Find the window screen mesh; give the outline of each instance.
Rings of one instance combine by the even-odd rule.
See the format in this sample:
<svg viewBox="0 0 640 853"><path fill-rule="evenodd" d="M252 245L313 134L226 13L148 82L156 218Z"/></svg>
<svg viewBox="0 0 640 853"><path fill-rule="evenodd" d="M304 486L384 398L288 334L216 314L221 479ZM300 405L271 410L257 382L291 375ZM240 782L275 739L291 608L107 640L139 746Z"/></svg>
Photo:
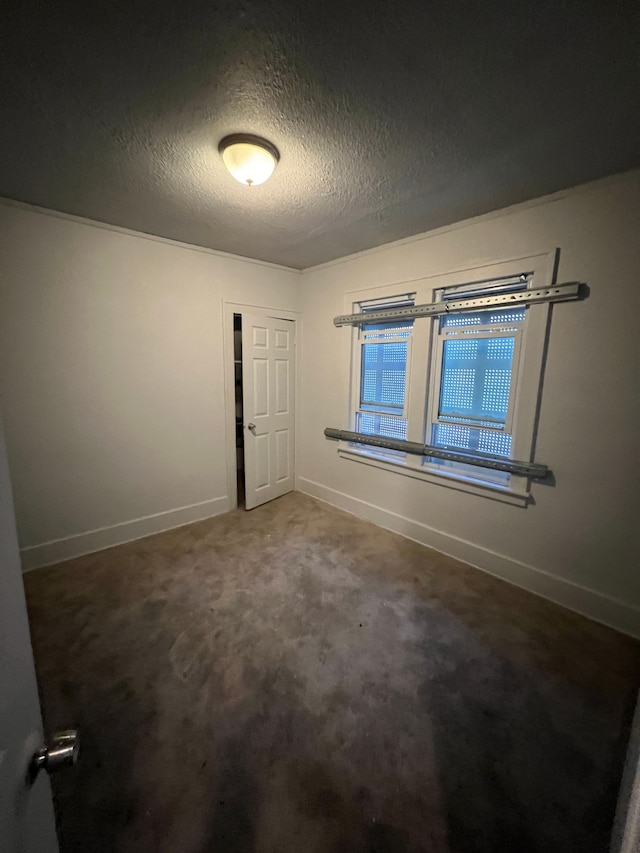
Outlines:
<svg viewBox="0 0 640 853"><path fill-rule="evenodd" d="M501 310L489 310L477 312L466 311L448 314L443 317L442 321L442 325L446 327L457 327L487 325L491 325L507 323L522 322L525 317L526 307L522 307L505 309Z"/></svg>
<svg viewBox="0 0 640 853"><path fill-rule="evenodd" d="M447 366L444 371L442 383L441 405L442 409L453 409L453 414L473 407L474 390L476 369L460 369Z"/></svg>
<svg viewBox="0 0 640 853"><path fill-rule="evenodd" d="M511 452L511 435L492 430L486 430L449 424L434 424L432 432L432 442L434 446L451 449L474 450L509 457Z"/></svg>
<svg viewBox="0 0 640 853"><path fill-rule="evenodd" d="M512 451L512 436L506 432L517 338L526 317L526 306L445 314L440 320L441 350L441 371L437 416L437 422L431 423L429 444L445 449L487 453L508 458ZM480 469L460 463L429 458L428 464L463 472L471 477L477 477ZM509 474L484 471L481 478L503 483L509 482ZM457 298L453 294L447 298Z"/></svg>
<svg viewBox="0 0 640 853"><path fill-rule="evenodd" d="M443 344L443 358L440 395L439 418L476 423L484 421L499 426L505 423L508 410L515 337L488 338L482 337L474 340L445 340Z"/></svg>
<svg viewBox="0 0 640 853"><path fill-rule="evenodd" d="M482 430L478 430L478 450L483 452L506 456L511 456L511 435L494 431Z"/></svg>
<svg viewBox="0 0 640 853"><path fill-rule="evenodd" d="M437 424L434 433L434 438L433 442L436 446L449 447L468 449L470 446L469 442L471 430L467 427L461 427L449 425Z"/></svg>
<svg viewBox="0 0 640 853"><path fill-rule="evenodd" d="M490 360L499 359L512 360L514 349L514 338L498 338L489 341L487 348L487 358ZM460 342L462 343L471 343L473 342Z"/></svg>
<svg viewBox="0 0 640 853"><path fill-rule="evenodd" d="M367 343L363 344L361 395L361 405L390 407L402 409L404 404L407 352L407 343L403 341L391 343Z"/></svg>
<svg viewBox="0 0 640 853"><path fill-rule="evenodd" d="M448 349L451 356L457 359L475 359L478 354L478 342L475 340L457 340L448 342Z"/></svg>
<svg viewBox="0 0 640 853"><path fill-rule="evenodd" d="M499 370L487 369L484 374L484 380L482 398L482 410L494 415L498 414L506 416L508 407L511 372L510 369L503 369Z"/></svg>
<svg viewBox="0 0 640 853"><path fill-rule="evenodd" d="M382 340L394 338L407 338L411 336L413 325L413 320L397 321L386 323L373 323L363 324L362 333L365 339L369 340L373 339L378 340Z"/></svg>
<svg viewBox="0 0 640 853"><path fill-rule="evenodd" d="M389 322L379 322L363 323L360 329L361 351L361 368L359 409L364 410L356 414L356 430L362 433L405 440L407 436L407 420L397 415L402 414L405 404L408 342L413 330L413 319L397 320ZM408 299L384 305L378 304L363 308L363 312L401 305L413 305L413 300Z"/></svg>
<svg viewBox="0 0 640 853"><path fill-rule="evenodd" d="M371 435L378 435L386 437L405 440L407 436L407 420L404 418L366 413L360 413L357 419L357 431Z"/></svg>

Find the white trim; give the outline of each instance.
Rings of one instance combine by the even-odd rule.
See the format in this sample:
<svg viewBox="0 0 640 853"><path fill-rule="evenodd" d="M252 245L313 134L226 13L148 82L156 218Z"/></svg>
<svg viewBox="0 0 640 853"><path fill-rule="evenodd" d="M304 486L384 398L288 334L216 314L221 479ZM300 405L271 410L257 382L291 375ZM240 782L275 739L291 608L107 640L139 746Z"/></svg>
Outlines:
<svg viewBox="0 0 640 853"><path fill-rule="evenodd" d="M43 207L0 196L0 204L3 205L73 222L83 225L168 245L188 250L212 255L231 260L239 261L297 274L302 274L300 269L213 249L195 244L187 243L172 239L92 219L85 217Z"/></svg>
<svg viewBox="0 0 640 853"><path fill-rule="evenodd" d="M519 213L548 204L559 202L577 195L599 191L601 187L625 182L631 174L640 176L640 169L631 169L618 174L575 186L483 214L458 221L404 238L383 244L309 267L300 269L302 275L326 269L385 251L397 248L474 226L479 224ZM472 263L474 267L484 265L481 261Z"/></svg>
<svg viewBox="0 0 640 853"><path fill-rule="evenodd" d="M411 463L417 456L407 460L389 456L387 460L371 451L359 450L345 442L341 442L337 452L340 457L382 469L394 473L425 481L457 490L514 505L524 507L529 503L530 497L528 492L517 491L503 485L479 478L475 482L471 477L445 469L441 470ZM513 479L527 479L511 475ZM385 453L381 448L380 453ZM478 472L483 470L479 467Z"/></svg>
<svg viewBox="0 0 640 853"><path fill-rule="evenodd" d="M117 524L92 530L21 549L22 568L24 572L99 551L208 518L227 512L230 508L228 495L142 517Z"/></svg>
<svg viewBox="0 0 640 853"><path fill-rule="evenodd" d="M408 518L302 477L297 478L297 489L302 492L375 524L461 561L539 596L629 635L640 639L640 609L597 591L564 579L542 570Z"/></svg>
<svg viewBox="0 0 640 853"><path fill-rule="evenodd" d="M233 314L261 313L281 319L292 320L295 324L295 388L294 467L293 481L295 490L295 474L299 442L296 440L299 433L299 407L301 374L300 365L302 338L302 325L301 312L267 306L232 302L222 299L223 335L224 396L225 412L225 435L227 486L230 508L238 507L237 488L237 469L235 419L235 378L234 355Z"/></svg>

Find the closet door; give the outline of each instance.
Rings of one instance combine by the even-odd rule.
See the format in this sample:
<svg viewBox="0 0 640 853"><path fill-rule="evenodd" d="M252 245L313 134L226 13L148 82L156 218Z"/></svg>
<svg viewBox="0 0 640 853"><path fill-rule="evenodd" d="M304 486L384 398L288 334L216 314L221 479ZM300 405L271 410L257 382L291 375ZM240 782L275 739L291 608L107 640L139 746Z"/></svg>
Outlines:
<svg viewBox="0 0 640 853"><path fill-rule="evenodd" d="M243 406L245 469L246 510L251 509L293 490L294 486L294 402L295 376L295 322L274 317L242 313Z"/></svg>

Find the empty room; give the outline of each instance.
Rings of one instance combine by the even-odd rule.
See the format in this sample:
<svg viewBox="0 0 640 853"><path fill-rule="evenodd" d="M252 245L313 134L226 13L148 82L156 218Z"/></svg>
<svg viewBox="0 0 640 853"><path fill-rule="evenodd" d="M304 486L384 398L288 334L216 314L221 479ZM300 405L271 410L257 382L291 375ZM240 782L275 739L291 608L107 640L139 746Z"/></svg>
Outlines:
<svg viewBox="0 0 640 853"><path fill-rule="evenodd" d="M632 2L311 2L307 0L93 3L10 0L3 10L0 206L0 851L12 853L634 853L640 851L640 550L638 545L640 180L639 17Z"/></svg>

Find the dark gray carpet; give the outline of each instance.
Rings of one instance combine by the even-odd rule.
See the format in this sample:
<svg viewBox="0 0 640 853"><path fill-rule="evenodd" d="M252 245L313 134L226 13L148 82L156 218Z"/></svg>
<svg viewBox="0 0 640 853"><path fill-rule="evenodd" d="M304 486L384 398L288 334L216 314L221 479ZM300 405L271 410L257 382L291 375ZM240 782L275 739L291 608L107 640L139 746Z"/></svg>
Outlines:
<svg viewBox="0 0 640 853"><path fill-rule="evenodd" d="M28 574L26 585L47 730L78 725L84 748L78 767L53 778L63 853L423 853L597 853L607 848L635 692L640 680L640 644L439 554L295 492L250 513L240 511Z"/></svg>

